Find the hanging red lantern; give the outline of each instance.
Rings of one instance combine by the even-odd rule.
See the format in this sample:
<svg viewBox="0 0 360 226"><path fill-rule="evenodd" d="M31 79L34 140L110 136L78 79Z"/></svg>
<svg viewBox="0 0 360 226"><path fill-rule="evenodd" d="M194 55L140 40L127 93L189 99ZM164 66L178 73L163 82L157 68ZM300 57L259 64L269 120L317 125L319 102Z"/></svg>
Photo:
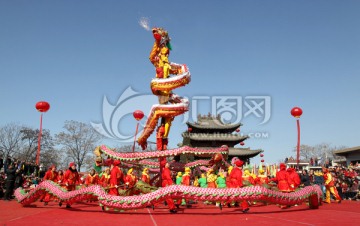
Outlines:
<svg viewBox="0 0 360 226"><path fill-rule="evenodd" d="M295 108L292 108L291 113L292 116L296 118L300 118L300 116L301 116L303 112L301 108L297 107L293 107Z"/></svg>
<svg viewBox="0 0 360 226"><path fill-rule="evenodd" d="M242 146L246 144L244 142L240 142L241 147Z"/></svg>
<svg viewBox="0 0 360 226"><path fill-rule="evenodd" d="M261 159L262 164L264 161L264 159Z"/></svg>
<svg viewBox="0 0 360 226"><path fill-rule="evenodd" d="M139 121L144 117L144 113L140 110L137 110L133 112L133 115L136 120Z"/></svg>
<svg viewBox="0 0 360 226"><path fill-rule="evenodd" d="M260 157L264 157L264 154L260 154Z"/></svg>
<svg viewBox="0 0 360 226"><path fill-rule="evenodd" d="M188 129L188 132L192 132L192 128L190 126Z"/></svg>
<svg viewBox="0 0 360 226"><path fill-rule="evenodd" d="M50 104L48 102L44 101L39 101L41 102L37 102L35 106L38 111L41 112L47 112L50 108Z"/></svg>
<svg viewBox="0 0 360 226"><path fill-rule="evenodd" d="M240 132L240 129L238 128L237 127L236 132Z"/></svg>

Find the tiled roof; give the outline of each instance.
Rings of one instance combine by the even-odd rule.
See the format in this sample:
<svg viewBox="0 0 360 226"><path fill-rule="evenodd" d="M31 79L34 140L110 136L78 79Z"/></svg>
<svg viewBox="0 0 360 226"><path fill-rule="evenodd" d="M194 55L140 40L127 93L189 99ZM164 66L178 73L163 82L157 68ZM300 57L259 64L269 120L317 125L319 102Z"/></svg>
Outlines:
<svg viewBox="0 0 360 226"><path fill-rule="evenodd" d="M257 155L261 153L262 152L264 151L262 150L252 150L249 148L239 148L229 147L229 154L227 155L232 156L248 156L246 157L250 156L252 157Z"/></svg>
<svg viewBox="0 0 360 226"><path fill-rule="evenodd" d="M360 150L360 146L356 146L356 147L349 148L341 150L336 151L332 152L337 155L345 155L350 153L351 152L359 152Z"/></svg>
<svg viewBox="0 0 360 226"><path fill-rule="evenodd" d="M189 127L201 129L234 129L234 130L238 128L243 125L241 123L231 124L229 124L223 123L219 117L207 117L201 116L203 117L198 117L198 121L193 123L189 122L187 122L187 124Z"/></svg>

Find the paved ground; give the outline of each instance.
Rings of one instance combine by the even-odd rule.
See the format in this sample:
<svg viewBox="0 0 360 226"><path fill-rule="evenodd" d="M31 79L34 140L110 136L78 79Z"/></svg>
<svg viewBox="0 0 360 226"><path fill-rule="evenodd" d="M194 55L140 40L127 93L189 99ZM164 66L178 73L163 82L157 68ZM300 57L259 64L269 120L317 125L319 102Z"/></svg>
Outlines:
<svg viewBox="0 0 360 226"><path fill-rule="evenodd" d="M0 200L0 206L1 210L0 215L0 226L23 225L65 225L69 226L74 225L95 225L100 226L113 224L122 225L161 226L168 225L172 226L183 225L191 226L192 225L215 226L224 225L228 226L235 225L260 225L265 226L278 225L330 225L360 225L360 201L344 201L340 204L324 204L318 209L312 210L305 204L288 209L282 210L275 205L261 206L262 205L252 206L250 212L244 214L237 208L230 208L224 207L222 211L217 207L210 205L197 204L190 208L181 208L177 214L170 214L165 206L161 205L154 209L147 209L131 210L123 212L103 212L101 208L96 204L81 203L75 204L71 209L61 208L55 202L51 203L47 206L40 202L35 203L29 207L24 207L15 201L8 202Z"/></svg>

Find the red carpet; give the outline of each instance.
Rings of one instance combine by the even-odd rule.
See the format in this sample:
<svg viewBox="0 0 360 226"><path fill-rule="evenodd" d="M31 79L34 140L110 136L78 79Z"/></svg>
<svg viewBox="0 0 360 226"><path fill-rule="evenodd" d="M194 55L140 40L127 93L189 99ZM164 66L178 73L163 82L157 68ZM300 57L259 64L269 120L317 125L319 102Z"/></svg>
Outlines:
<svg viewBox="0 0 360 226"><path fill-rule="evenodd" d="M24 207L15 201L0 201L0 225L4 225L8 226L15 225L80 225L98 225L96 226L109 225L115 223L118 225L138 225L145 226L149 225L158 226L171 225L169 226L186 225L203 225L201 226L224 225L228 226L235 225L260 225L265 226L278 225L344 225L358 225L360 218L360 201L344 201L340 204L323 204L319 209L311 210L305 204L287 209L283 210L274 205L264 206L252 206L249 212L245 214L241 212L239 208L232 208L224 207L222 211L217 207L210 205L197 204L190 208L181 208L177 214L170 214L165 206L161 205L154 210L150 209L145 209L133 210L122 212L103 212L99 206L95 204L79 203L73 205L71 209L61 208L54 201L47 206L40 202L35 203L29 207Z"/></svg>

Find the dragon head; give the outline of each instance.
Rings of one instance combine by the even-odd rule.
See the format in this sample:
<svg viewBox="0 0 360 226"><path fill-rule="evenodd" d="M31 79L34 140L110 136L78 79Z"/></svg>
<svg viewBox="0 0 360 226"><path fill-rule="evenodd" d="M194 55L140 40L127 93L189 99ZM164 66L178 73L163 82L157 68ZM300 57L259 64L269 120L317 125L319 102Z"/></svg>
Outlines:
<svg viewBox="0 0 360 226"><path fill-rule="evenodd" d="M171 40L169 36L167 31L165 29L161 28L152 28L152 30L154 38L159 45L167 46L171 51L170 40Z"/></svg>

